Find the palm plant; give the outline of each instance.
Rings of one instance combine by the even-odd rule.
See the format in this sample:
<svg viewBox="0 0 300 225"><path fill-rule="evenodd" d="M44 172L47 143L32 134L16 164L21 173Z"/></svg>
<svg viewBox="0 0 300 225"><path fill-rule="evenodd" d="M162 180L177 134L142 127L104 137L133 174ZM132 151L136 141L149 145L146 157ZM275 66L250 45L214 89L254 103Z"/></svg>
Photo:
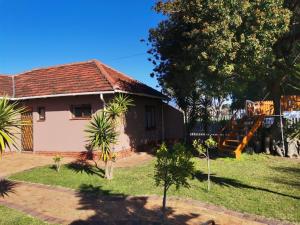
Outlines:
<svg viewBox="0 0 300 225"><path fill-rule="evenodd" d="M127 96L123 95L124 94L120 94L116 96L115 96L111 102L108 105L106 109L106 111L108 114L108 115L113 122L116 123L118 118L119 118L127 112L129 107L134 105L133 102L133 100Z"/></svg>
<svg viewBox="0 0 300 225"><path fill-rule="evenodd" d="M120 94L116 96L112 99L112 100L107 106L106 110L104 111L108 114L107 115L111 121L115 131L118 132L117 129L118 122L121 118L123 115L127 113L129 107L134 105L133 102L133 100L127 96L123 95L124 94ZM113 177L113 161L115 160L111 160L111 163L109 169L109 176L111 180ZM115 158L114 154L115 154L113 151L113 159L115 159ZM114 150L114 145L113 148Z"/></svg>
<svg viewBox="0 0 300 225"><path fill-rule="evenodd" d="M104 161L105 165L105 178L109 179L113 179L113 162L115 158L115 153L111 151L111 145L114 150L114 145L117 141L118 133L117 129L117 125L118 119L122 117L128 110L129 106L133 105L132 101L129 97L122 95L124 94L119 94L112 99L107 106L105 110L98 113L98 114L94 115L90 123L85 131L88 133L88 140L93 150L94 149L101 149L101 156L100 158Z"/></svg>
<svg viewBox="0 0 300 225"><path fill-rule="evenodd" d="M3 97L5 98L0 99L0 154L2 155L5 149L7 148L11 149L11 146L18 148L16 142L18 130L20 129L22 124L20 114L25 111L25 107L18 107L18 103L16 102L10 102L7 97Z"/></svg>
<svg viewBox="0 0 300 225"><path fill-rule="evenodd" d="M115 103L116 102L112 102L108 104L105 111L107 114L107 115L112 122L115 123L116 123L118 119L122 114L123 113L122 109L119 104ZM115 125L117 124L113 124Z"/></svg>
<svg viewBox="0 0 300 225"><path fill-rule="evenodd" d="M101 154L100 158L104 161L105 165L105 178L110 179L108 168L108 162L111 158L112 157L110 148L111 144L116 143L117 137L117 133L114 128L114 126L112 120L108 117L106 112L102 111L93 116L91 122L89 123L85 132L88 133L88 140L90 144L93 149L99 149L101 150Z"/></svg>
<svg viewBox="0 0 300 225"><path fill-rule="evenodd" d="M129 96L121 94L117 95L114 99L113 102L120 106L122 113L126 113L127 112L129 107L132 106L134 106L133 101Z"/></svg>

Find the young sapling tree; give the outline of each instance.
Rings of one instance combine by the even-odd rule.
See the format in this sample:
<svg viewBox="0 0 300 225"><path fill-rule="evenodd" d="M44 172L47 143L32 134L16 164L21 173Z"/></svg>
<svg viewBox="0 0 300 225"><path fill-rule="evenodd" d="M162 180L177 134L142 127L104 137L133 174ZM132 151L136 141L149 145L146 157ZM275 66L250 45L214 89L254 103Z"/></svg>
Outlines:
<svg viewBox="0 0 300 225"><path fill-rule="evenodd" d="M210 164L210 160L209 151L217 146L217 142L211 137L208 138L208 139L204 141L204 144L202 144L200 140L194 140L193 145L194 148L196 149L200 156L204 156L206 158L207 162L208 177L207 181L207 190L210 191L211 186L210 177L211 173Z"/></svg>
<svg viewBox="0 0 300 225"><path fill-rule="evenodd" d="M164 142L159 148L156 155L157 159L155 166L155 174L154 178L155 178L156 185L159 185L163 187L163 202L162 204L163 222L165 221L166 211L166 204L167 192L172 185L175 185L176 189L178 189L181 187L190 187L188 181L188 177L191 176L194 170L194 165L192 161L191 162L192 154L187 152L185 146L179 143L174 145L172 149L168 149Z"/></svg>
<svg viewBox="0 0 300 225"><path fill-rule="evenodd" d="M59 172L61 167L61 163L63 158L61 155L57 155L53 158L54 164L54 166L57 172Z"/></svg>

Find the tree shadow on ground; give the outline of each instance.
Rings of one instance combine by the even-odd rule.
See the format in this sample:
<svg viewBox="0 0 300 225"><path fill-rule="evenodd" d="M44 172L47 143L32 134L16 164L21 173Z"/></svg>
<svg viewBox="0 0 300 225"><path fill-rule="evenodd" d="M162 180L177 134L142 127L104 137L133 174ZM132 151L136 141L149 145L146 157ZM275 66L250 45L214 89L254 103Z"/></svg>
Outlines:
<svg viewBox="0 0 300 225"><path fill-rule="evenodd" d="M145 196L132 197L117 193L114 193L108 190L103 190L100 186L86 185L82 185L76 196L80 197L80 210L93 210L96 214L84 220L73 221L70 225L108 225L112 224L125 225L146 225L150 224L155 225L162 224L161 221L162 216L160 207L151 205L153 207L146 206L150 198ZM186 224L191 219L199 216L200 215L195 213L183 214L174 213L176 212L169 206L167 210L168 219L165 224Z"/></svg>
<svg viewBox="0 0 300 225"><path fill-rule="evenodd" d="M276 191L270 190L266 188L253 186L245 184L235 179L230 178L220 177L216 176L216 174L211 174L210 178L212 182L221 186L231 187L249 189L263 191L279 195L286 197L289 197L295 199L299 199L300 201L300 196L295 196L282 193ZM207 174L203 173L200 171L196 171L193 176L195 178L202 182L205 181L207 181Z"/></svg>
<svg viewBox="0 0 300 225"><path fill-rule="evenodd" d="M4 197L9 195L9 193L15 193L14 190L14 189L17 185L17 183L16 182L4 179L0 180L0 197L4 198Z"/></svg>
<svg viewBox="0 0 300 225"><path fill-rule="evenodd" d="M275 183L277 183L287 185L294 187L298 189L300 188L300 168L292 167L281 167L277 166L279 167L272 167L272 168L274 171L283 173L286 175L280 176L274 176L269 179Z"/></svg>
<svg viewBox="0 0 300 225"><path fill-rule="evenodd" d="M101 168L95 163L95 166L91 165L88 161L80 159L79 159L74 162L72 162L68 164L66 164L66 167L71 170L76 172L77 173L85 173L89 175L96 175L103 178L104 176L104 170Z"/></svg>

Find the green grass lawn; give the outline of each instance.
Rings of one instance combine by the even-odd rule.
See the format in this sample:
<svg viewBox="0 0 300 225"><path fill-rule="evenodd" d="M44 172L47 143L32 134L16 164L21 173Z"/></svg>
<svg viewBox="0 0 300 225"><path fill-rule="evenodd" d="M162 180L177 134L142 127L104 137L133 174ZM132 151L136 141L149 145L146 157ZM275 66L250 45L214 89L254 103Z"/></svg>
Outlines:
<svg viewBox="0 0 300 225"><path fill-rule="evenodd" d="M48 223L43 222L40 220L34 218L23 213L17 211L0 205L0 225L47 225Z"/></svg>
<svg viewBox="0 0 300 225"><path fill-rule="evenodd" d="M211 161L212 171L212 188L210 192L206 191L206 160L195 159L197 171L194 177L190 179L190 189L183 188L178 191L171 189L169 195L177 196L195 199L208 202L238 211L251 213L279 219L300 222L300 161L293 160L270 156L262 155L243 155L242 159L238 160L230 158L221 158ZM144 165L132 168L115 169L114 179L110 181L103 179L100 172L95 168L84 168L76 166L63 166L59 174L49 166L35 169L17 174L10 177L12 179L52 185L57 185L85 191L92 190L107 194L141 195L162 194L162 189L155 186L153 178L154 168L154 160Z"/></svg>

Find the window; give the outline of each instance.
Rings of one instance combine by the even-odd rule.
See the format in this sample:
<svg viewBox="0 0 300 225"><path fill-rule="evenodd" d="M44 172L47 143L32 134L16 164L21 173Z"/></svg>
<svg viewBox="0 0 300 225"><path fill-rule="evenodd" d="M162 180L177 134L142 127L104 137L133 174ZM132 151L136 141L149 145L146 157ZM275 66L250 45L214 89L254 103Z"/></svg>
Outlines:
<svg viewBox="0 0 300 225"><path fill-rule="evenodd" d="M46 118L45 111L45 107L38 107L39 121L44 121Z"/></svg>
<svg viewBox="0 0 300 225"><path fill-rule="evenodd" d="M91 106L92 105L87 104L85 105L75 105L71 106L71 110L73 117L73 118L77 119L75 118L87 118L85 119L91 118L92 113Z"/></svg>
<svg viewBox="0 0 300 225"><path fill-rule="evenodd" d="M145 109L145 125L146 129L154 129L156 128L156 124L155 107L153 106L146 106Z"/></svg>

